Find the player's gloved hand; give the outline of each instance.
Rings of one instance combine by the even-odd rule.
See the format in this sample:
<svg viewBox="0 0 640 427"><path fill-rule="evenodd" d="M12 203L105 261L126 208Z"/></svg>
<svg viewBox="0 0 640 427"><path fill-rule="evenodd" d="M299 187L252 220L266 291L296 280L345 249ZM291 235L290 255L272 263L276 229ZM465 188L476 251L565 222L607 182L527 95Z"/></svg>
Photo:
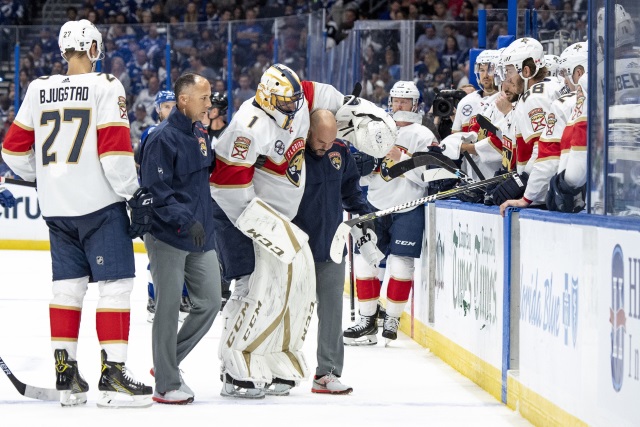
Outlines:
<svg viewBox="0 0 640 427"><path fill-rule="evenodd" d="M377 237L375 233L374 222L372 221L368 221L352 228L351 232L354 239L355 245L366 262L372 266L376 267L383 258L384 260L384 254L377 248Z"/></svg>
<svg viewBox="0 0 640 427"><path fill-rule="evenodd" d="M262 168L266 162L267 158L267 156L263 155L258 155L255 164L254 162L254 167L257 168Z"/></svg>
<svg viewBox="0 0 640 427"><path fill-rule="evenodd" d="M0 187L0 206L8 208L15 206L16 202L15 198L11 192L7 189Z"/></svg>
<svg viewBox="0 0 640 427"><path fill-rule="evenodd" d="M152 226L153 206L153 195L144 187L140 187L134 194L133 196L127 203L131 210L131 224L128 231L129 236L133 239L140 237L149 232Z"/></svg>
<svg viewBox="0 0 640 427"><path fill-rule="evenodd" d="M493 202L499 206L507 200L518 199L523 197L528 179L528 174L523 173L521 174L515 174L496 187L492 194Z"/></svg>
<svg viewBox="0 0 640 427"><path fill-rule="evenodd" d="M485 198L485 190L481 188L477 188L475 189L469 190L460 194L456 196L460 201L471 203L483 203ZM465 181L461 181L458 186L461 187L468 185Z"/></svg>
<svg viewBox="0 0 640 427"><path fill-rule="evenodd" d="M205 242L205 231L203 226L200 222L196 220L196 222L190 227L188 231L190 235L193 239L194 245L199 248L204 246Z"/></svg>
<svg viewBox="0 0 640 427"><path fill-rule="evenodd" d="M376 158L358 150L352 145L350 145L350 150L360 176L363 177L368 175L374 171L378 164L379 160Z"/></svg>

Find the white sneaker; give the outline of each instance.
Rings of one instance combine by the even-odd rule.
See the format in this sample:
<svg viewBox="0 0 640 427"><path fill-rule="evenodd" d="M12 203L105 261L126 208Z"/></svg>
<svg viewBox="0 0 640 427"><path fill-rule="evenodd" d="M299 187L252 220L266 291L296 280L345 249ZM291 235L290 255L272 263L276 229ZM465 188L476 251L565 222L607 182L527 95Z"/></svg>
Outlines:
<svg viewBox="0 0 640 427"><path fill-rule="evenodd" d="M172 404L183 405L194 402L194 398L193 394L187 393L182 387L177 390L168 391L164 393L161 393L156 390L152 398L154 402L165 404Z"/></svg>
<svg viewBox="0 0 640 427"><path fill-rule="evenodd" d="M331 373L318 378L314 377L312 389L311 388L312 393L337 394L348 394L352 392L353 388L343 384L340 381L336 376Z"/></svg>

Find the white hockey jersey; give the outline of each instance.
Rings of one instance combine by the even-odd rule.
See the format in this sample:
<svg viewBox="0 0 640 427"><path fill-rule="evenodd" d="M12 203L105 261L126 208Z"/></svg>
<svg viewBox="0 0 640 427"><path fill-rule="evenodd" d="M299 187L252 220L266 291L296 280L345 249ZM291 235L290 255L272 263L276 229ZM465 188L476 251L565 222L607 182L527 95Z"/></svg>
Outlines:
<svg viewBox="0 0 640 427"><path fill-rule="evenodd" d="M121 83L113 75L102 73L87 73L75 75L57 75L42 77L33 81L29 86L23 103L5 139L2 152L5 161L13 171L26 180L32 181L37 179L38 198L43 217L76 217L94 212L114 203L129 199L139 187L130 138L125 92Z"/></svg>
<svg viewBox="0 0 640 427"><path fill-rule="evenodd" d="M386 156L370 176L368 193L367 197L370 203L378 209L385 209L423 197L427 184L422 179L423 167L412 170L397 178L393 179L389 177L389 169L396 163ZM398 135L396 145L403 153L401 161L409 158L416 152L426 152L429 146L437 142L431 131L420 124L414 123L409 125L398 128ZM406 209L411 210L415 208Z"/></svg>
<svg viewBox="0 0 640 427"><path fill-rule="evenodd" d="M487 96L485 96L483 91L479 90L469 94L459 101L453 123L452 128L452 132L465 132L469 131L472 124L472 120L479 112L483 112L490 103L494 100L497 95L497 93Z"/></svg>
<svg viewBox="0 0 640 427"><path fill-rule="evenodd" d="M272 118L254 103L254 98L245 101L235 114L231 122L216 144L216 161L215 168L210 178L211 195L234 224L251 200L257 196L290 219L294 218L303 195L306 178L304 156L305 145L310 123L310 112L319 109L326 109L335 113L343 104L344 96L332 86L303 80L304 103L295 116L291 128L286 130L276 125ZM267 156L263 167L253 167L259 155Z"/></svg>

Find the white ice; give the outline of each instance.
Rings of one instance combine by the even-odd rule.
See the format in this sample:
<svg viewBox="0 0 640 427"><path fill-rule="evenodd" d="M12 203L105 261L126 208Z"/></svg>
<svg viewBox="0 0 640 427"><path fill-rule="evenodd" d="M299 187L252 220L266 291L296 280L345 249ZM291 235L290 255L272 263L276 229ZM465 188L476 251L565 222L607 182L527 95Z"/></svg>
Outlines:
<svg viewBox="0 0 640 427"><path fill-rule="evenodd" d="M295 388L289 397L269 397L259 401L234 400L220 396L219 364L217 354L221 323L219 316L210 331L182 364L185 380L195 393L195 403L186 406L154 405L147 409L101 409L96 406L100 361L99 346L95 331L96 286L90 285L83 310L78 353L79 366L90 387L87 406L63 409L59 403L34 400L22 397L3 374L0 379L0 427L109 426L216 426L233 425L288 426L292 425L332 427L343 426L530 426L528 422L435 356L403 334L386 349L380 336L378 345L370 347L346 347L342 381L354 388L353 394L346 396L312 395L310 379ZM55 388L55 379L52 352L49 339L48 303L51 297L51 272L49 251L0 251L0 355L18 379L32 386ZM131 324L128 366L139 379L152 386L151 325L146 320L147 285L146 280L146 254L136 254L137 277L132 295ZM315 370L315 361L317 321L313 321L305 352L311 370ZM349 300L344 300L343 325L349 326Z"/></svg>

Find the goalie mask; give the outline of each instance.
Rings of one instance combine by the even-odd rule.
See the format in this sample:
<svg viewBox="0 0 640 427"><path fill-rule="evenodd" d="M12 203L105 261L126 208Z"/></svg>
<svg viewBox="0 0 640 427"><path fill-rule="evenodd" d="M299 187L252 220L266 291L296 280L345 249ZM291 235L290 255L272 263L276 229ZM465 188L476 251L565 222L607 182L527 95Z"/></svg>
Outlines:
<svg viewBox="0 0 640 427"><path fill-rule="evenodd" d="M415 84L410 81L397 81L390 91L388 101L388 109L393 118L397 122L421 123L423 114L421 95ZM398 104L398 99L410 100L411 105L409 110ZM394 109L394 99L397 99L396 104Z"/></svg>
<svg viewBox="0 0 640 427"><path fill-rule="evenodd" d="M538 71L545 66L544 50L540 42L532 38L525 37L515 40L502 52L501 59L504 70L505 78L507 74L508 66L513 66L518 74L524 81L524 90L528 90L528 80L537 75ZM529 58L533 60L534 68L531 72L530 76L526 78L523 76L524 62Z"/></svg>
<svg viewBox="0 0 640 427"><path fill-rule="evenodd" d="M559 63L560 71L560 75L567 78L573 85L577 85L578 81L573 81L573 74L577 66L582 66L585 73L588 71L588 43L584 42L580 42L571 45L562 52Z"/></svg>
<svg viewBox="0 0 640 427"><path fill-rule="evenodd" d="M101 33L98 30L89 20L83 19L79 21L70 21L64 24L61 29L59 35L59 46L63 59L68 62L65 55L69 52L86 52L92 64L104 58L104 51ZM90 53L91 47L95 40L97 47L96 57L92 57Z"/></svg>
<svg viewBox="0 0 640 427"><path fill-rule="evenodd" d="M303 90L299 79L295 72L285 65L279 64L275 64L266 70L262 76L256 92L255 100L262 110L272 117L281 129L288 130L291 126L296 113L301 107L304 101Z"/></svg>

